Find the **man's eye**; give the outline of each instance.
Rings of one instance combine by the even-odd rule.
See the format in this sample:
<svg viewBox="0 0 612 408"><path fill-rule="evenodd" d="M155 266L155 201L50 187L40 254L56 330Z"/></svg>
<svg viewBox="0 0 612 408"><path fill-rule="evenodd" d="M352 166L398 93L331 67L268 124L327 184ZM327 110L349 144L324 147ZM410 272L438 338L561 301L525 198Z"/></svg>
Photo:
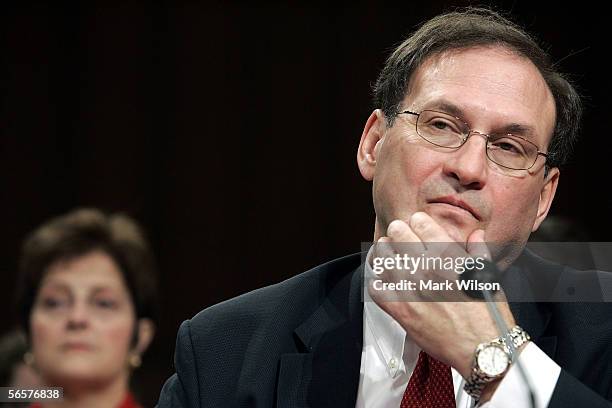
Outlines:
<svg viewBox="0 0 612 408"><path fill-rule="evenodd" d="M443 129L444 129L448 126L445 122L437 121L439 122L434 122L433 125L435 127L442 130Z"/></svg>
<svg viewBox="0 0 612 408"><path fill-rule="evenodd" d="M516 147L509 143L501 143L496 146L500 147L503 150L515 152L517 151Z"/></svg>
<svg viewBox="0 0 612 408"><path fill-rule="evenodd" d="M433 127L434 127L440 130L445 130L451 127L449 125L447 122L441 121L437 121L432 123Z"/></svg>
<svg viewBox="0 0 612 408"><path fill-rule="evenodd" d="M512 141L504 140L499 140L493 143L493 144L497 149L502 150L505 152L516 154L523 154L525 150L523 149L521 145L516 142Z"/></svg>
<svg viewBox="0 0 612 408"><path fill-rule="evenodd" d="M432 120L429 125L429 127L436 131L440 131L457 133L461 133L456 125L452 123L445 120L439 119L435 120Z"/></svg>

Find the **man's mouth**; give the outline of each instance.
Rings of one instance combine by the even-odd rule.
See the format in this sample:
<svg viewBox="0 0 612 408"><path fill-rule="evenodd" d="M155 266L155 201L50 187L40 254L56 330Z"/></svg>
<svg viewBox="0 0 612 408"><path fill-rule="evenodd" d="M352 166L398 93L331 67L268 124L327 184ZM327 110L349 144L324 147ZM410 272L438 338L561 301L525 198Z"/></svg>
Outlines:
<svg viewBox="0 0 612 408"><path fill-rule="evenodd" d="M438 203L441 204L446 204L454 206L462 209L468 212L475 218L479 221L481 221L481 218L477 211L474 210L470 205L454 196L445 196L432 199L426 202L434 204Z"/></svg>

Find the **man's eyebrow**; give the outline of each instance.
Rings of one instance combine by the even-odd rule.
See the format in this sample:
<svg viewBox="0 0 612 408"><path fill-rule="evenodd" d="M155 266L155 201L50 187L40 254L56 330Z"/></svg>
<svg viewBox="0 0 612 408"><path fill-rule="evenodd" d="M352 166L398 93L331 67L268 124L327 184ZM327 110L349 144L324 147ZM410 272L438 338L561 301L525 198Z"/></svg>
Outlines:
<svg viewBox="0 0 612 408"><path fill-rule="evenodd" d="M464 113L462 109L458 106L452 103L447 101L441 100L427 107L426 109L440 110L441 111L452 115L460 118L464 121Z"/></svg>
<svg viewBox="0 0 612 408"><path fill-rule="evenodd" d="M500 127L491 133L502 134L508 134L508 133L529 138L534 136L536 132L534 126L514 122ZM457 117L464 121L466 120L464 112L460 107L446 100L441 100L434 103L426 108L427 109L439 110Z"/></svg>
<svg viewBox="0 0 612 408"><path fill-rule="evenodd" d="M508 133L522 136L527 137L531 137L535 134L535 130L532 126L523 124L515 123L511 123L501 128L500 131L496 131L495 133Z"/></svg>

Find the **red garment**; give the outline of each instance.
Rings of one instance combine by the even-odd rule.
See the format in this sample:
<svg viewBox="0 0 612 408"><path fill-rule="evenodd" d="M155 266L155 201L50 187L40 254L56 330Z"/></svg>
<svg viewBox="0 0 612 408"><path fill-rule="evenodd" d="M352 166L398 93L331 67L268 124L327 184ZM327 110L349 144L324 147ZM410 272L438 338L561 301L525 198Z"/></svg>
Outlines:
<svg viewBox="0 0 612 408"><path fill-rule="evenodd" d="M455 408L456 406L451 370L449 366L433 358L423 351L421 351L415 368L402 399L400 408Z"/></svg>
<svg viewBox="0 0 612 408"><path fill-rule="evenodd" d="M131 393L128 393L126 397L122 402L117 408L142 408L142 406L136 402Z"/></svg>
<svg viewBox="0 0 612 408"><path fill-rule="evenodd" d="M142 406L136 402L131 393L128 393L121 403L115 408L142 408ZM28 408L42 408L42 407L41 403L36 402L36 403L31 404Z"/></svg>

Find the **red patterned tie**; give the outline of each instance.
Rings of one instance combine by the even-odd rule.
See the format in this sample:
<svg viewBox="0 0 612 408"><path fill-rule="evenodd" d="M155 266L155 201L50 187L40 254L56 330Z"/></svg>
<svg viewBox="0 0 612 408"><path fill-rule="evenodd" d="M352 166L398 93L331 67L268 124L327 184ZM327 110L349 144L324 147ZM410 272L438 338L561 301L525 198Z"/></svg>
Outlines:
<svg viewBox="0 0 612 408"><path fill-rule="evenodd" d="M421 351L414 371L411 376L407 387L401 402L400 408L456 408L452 376L451 371L449 366L433 358L423 351Z"/></svg>

